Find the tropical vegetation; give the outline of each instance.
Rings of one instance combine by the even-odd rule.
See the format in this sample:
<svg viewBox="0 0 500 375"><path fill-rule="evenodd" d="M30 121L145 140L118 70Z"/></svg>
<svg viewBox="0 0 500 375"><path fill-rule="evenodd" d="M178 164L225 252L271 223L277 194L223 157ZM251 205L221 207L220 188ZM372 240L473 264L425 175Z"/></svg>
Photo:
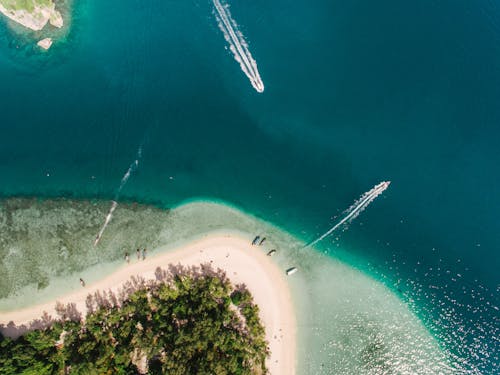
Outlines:
<svg viewBox="0 0 500 375"><path fill-rule="evenodd" d="M168 271L157 268L155 280L149 281L139 278L131 278L118 293L97 293L87 297L87 314L84 320L73 305L57 306L58 319L50 320L47 316L37 323L44 328L28 331L15 340L0 336L0 374L173 374L266 374L265 360L269 353L263 327L258 318L259 309L253 302L252 297L243 285L233 286L224 273L207 266L188 268L170 266Z"/></svg>
<svg viewBox="0 0 500 375"><path fill-rule="evenodd" d="M43 7L50 6L53 4L53 0L0 0L0 5L3 5L6 9L19 10L25 10L32 13L36 6Z"/></svg>

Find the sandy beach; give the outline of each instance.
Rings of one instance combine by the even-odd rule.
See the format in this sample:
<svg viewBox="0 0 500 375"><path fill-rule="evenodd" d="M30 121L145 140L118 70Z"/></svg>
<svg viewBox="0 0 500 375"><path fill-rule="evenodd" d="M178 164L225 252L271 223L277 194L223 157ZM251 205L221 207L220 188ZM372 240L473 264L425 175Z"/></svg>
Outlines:
<svg viewBox="0 0 500 375"><path fill-rule="evenodd" d="M123 266L102 280L89 284L77 291L58 298L53 301L21 310L0 313L0 324L7 324L13 322L17 325L26 324L35 319L40 318L44 311L56 317L55 306L56 301L66 304L75 303L79 311L86 313L85 299L87 295L98 290L110 290L115 291L132 276L140 275L148 279L154 279L154 272L157 267L167 268L168 264L197 265L210 262L214 268L220 268L225 271L233 284L240 283L246 284L260 310L260 316L265 328L271 354L267 361L267 366L271 374L294 374L296 357L296 324L292 301L284 270L279 269L263 251L260 247L251 245L251 240L235 234L209 234L204 237L169 251L161 248L150 252L145 260L137 260L134 251L130 255L130 265L125 262Z"/></svg>

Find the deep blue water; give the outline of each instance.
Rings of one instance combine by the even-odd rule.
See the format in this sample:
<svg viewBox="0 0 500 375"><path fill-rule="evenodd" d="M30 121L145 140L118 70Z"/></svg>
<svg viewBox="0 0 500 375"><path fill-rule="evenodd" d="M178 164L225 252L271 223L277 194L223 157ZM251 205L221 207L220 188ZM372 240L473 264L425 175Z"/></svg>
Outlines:
<svg viewBox="0 0 500 375"><path fill-rule="evenodd" d="M499 306L500 193L500 6L492 1L324 1L233 1L231 11L246 37L267 89L258 95L235 62L216 23L210 1L84 1L74 4L71 33L44 55L31 46L30 34L13 31L3 20L0 27L0 195L113 197L121 178L143 143L143 157L140 167L123 190L123 197L168 207L195 197L218 198L258 215L309 241L335 223L332 217L348 207L354 199L382 180L392 180L391 188L375 202L334 242L335 235L322 245L332 256L356 258L356 265L376 275L408 297L419 300L417 311L434 331L455 329L430 322L440 312L433 299L418 292L438 284L437 299L454 308L466 328L482 326L499 333L499 312L490 306ZM478 359L486 373L498 368L498 335L475 336L487 343L491 360Z"/></svg>

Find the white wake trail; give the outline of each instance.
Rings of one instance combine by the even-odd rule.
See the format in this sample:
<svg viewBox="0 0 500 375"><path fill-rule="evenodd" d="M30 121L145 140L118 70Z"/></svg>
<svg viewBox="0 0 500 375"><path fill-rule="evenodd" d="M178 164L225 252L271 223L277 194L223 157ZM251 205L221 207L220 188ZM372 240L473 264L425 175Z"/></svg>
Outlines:
<svg viewBox="0 0 500 375"><path fill-rule="evenodd" d="M115 196L115 200L117 200L119 195L121 191L128 181L132 173L138 168L140 160L142 157L142 146L140 146L138 150L136 159L132 163L122 178L121 181L120 185Z"/></svg>
<svg viewBox="0 0 500 375"><path fill-rule="evenodd" d="M332 233L338 228L344 224L351 221L357 217L370 203L387 189L390 184L390 181L384 181L379 184L375 186L369 191L363 194L345 213L345 217L325 233L310 243L305 246L304 248L312 247L317 243L321 241Z"/></svg>
<svg viewBox="0 0 500 375"><path fill-rule="evenodd" d="M104 223L96 237L94 243L94 248L98 244L106 228L110 222L112 218L113 213L118 205L117 201L122 190L128 181L131 175L138 167L140 161L142 157L142 144L138 150L136 158L131 164L126 172L122 178L118 189L115 195L115 197L109 210Z"/></svg>
<svg viewBox="0 0 500 375"><path fill-rule="evenodd" d="M117 202L116 201L112 201L112 205L107 215L104 223L96 237L94 243L94 248L98 244L106 228L111 220L112 216L113 213L117 206Z"/></svg>
<svg viewBox="0 0 500 375"><path fill-rule="evenodd" d="M222 31L226 40L230 44L230 49L233 54L236 61L238 61L242 70L246 75L257 92L262 93L264 90L264 85L259 73L256 62L253 58L243 35L238 28L237 24L231 16L227 4L223 4L218 0L212 0L216 11L216 16L220 30Z"/></svg>

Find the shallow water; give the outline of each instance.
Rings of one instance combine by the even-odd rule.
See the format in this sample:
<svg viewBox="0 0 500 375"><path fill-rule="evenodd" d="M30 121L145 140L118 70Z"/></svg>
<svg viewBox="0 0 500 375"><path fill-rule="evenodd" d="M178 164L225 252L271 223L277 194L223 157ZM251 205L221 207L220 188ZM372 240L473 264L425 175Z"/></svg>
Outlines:
<svg viewBox="0 0 500 375"><path fill-rule="evenodd" d="M3 203L1 233L10 240L2 242L2 248L10 251L2 256L3 278L1 289L11 295L0 299L0 309L5 310L31 305L35 301L46 301L80 287L78 280L81 276L88 282L99 279L123 264L124 249L134 256L134 248L147 246L151 255L156 247L168 245L171 249L190 238L220 230L243 233L251 240L253 232L268 237L260 252L275 248L277 252L273 259L283 271L292 266L299 267L299 273L290 277L289 281L297 312L299 373L352 373L365 374L432 372L451 373L452 357L441 350L438 344L405 304L380 283L343 263L303 248L303 243L272 226L226 206L213 203L193 203L181 206L171 211L159 210L148 206L119 204L115 215L97 248L92 247L92 241L101 219L106 214L107 202L72 201L68 200L42 201L12 199Z"/></svg>
<svg viewBox="0 0 500 375"><path fill-rule="evenodd" d="M412 309L442 345L484 373L499 372L499 262L500 232L497 212L500 207L497 140L500 115L499 9L495 3L462 1L374 2L232 2L231 13L247 39L267 90L258 95L232 56L217 25L210 1L178 2L154 0L148 3L86 0L74 3L68 29L48 31L57 39L49 53L39 53L32 40L40 37L0 20L0 194L6 197L18 196L114 199L123 176L143 144L143 161L121 192L121 198L168 208L197 197L223 200L283 228L306 242L329 229L353 200L382 180L392 180L391 187L345 230L334 234L317 248L333 259L340 259L384 283ZM110 203L96 201L96 213L85 211L90 221L83 226L91 243ZM41 277L42 271L10 276L9 289ZM28 259L9 257L9 267L38 266L39 254ZM126 240L117 240L110 254L119 255ZM66 266L54 263L54 272L64 273ZM87 262L75 256L71 267Z"/></svg>

